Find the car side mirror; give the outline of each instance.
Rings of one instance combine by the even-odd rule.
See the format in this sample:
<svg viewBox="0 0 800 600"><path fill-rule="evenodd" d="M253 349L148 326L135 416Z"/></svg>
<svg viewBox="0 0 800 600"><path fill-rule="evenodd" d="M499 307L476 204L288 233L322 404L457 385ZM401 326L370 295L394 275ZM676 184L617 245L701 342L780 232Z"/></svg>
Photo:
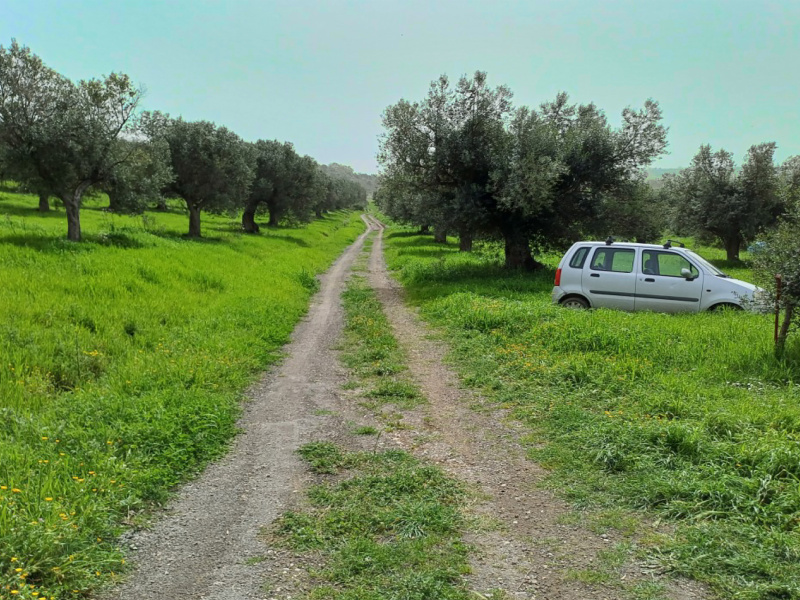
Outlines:
<svg viewBox="0 0 800 600"><path fill-rule="evenodd" d="M681 276L685 278L687 281L691 281L695 279L696 278L688 268L682 268L681 271Z"/></svg>

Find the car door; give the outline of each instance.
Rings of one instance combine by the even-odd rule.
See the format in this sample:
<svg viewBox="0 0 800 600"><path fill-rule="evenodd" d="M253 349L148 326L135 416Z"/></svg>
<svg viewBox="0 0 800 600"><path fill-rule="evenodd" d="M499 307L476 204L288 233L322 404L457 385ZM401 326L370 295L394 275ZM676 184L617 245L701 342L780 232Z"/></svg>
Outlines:
<svg viewBox="0 0 800 600"><path fill-rule="evenodd" d="M635 310L648 310L660 312L699 312L703 288L703 273L683 255L672 251L643 249L640 262L637 266L635 306ZM692 278L686 278L682 273L682 269L689 269Z"/></svg>
<svg viewBox="0 0 800 600"><path fill-rule="evenodd" d="M636 287L636 275L634 271L634 265L636 261L636 249L608 245L596 248L591 259L583 269L582 280L583 290L593 307L599 308L604 307L625 310L634 310L634 303Z"/></svg>

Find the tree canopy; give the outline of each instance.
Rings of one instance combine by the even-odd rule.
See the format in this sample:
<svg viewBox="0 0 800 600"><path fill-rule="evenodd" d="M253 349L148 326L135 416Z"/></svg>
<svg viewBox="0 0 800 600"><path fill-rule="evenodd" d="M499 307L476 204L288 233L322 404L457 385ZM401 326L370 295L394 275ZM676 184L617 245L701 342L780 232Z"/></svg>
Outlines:
<svg viewBox="0 0 800 600"><path fill-rule="evenodd" d="M173 180L174 176L171 166L169 145L163 140L154 140L139 139L135 140L123 140L119 150L127 155L127 159L119 164L101 187L109 196L109 210L115 212L138 213L144 210L149 203L159 204L163 202L163 192Z"/></svg>
<svg viewBox="0 0 800 600"><path fill-rule="evenodd" d="M138 132L137 110L142 95L127 75L114 73L99 79L82 80L75 84L46 66L30 49L13 41L9 48L0 47L0 139L12 174L27 183L32 188L56 195L64 204L67 214L69 240L81 240L80 209L83 197L89 188L108 182L112 178L114 171L130 159L131 155L124 141Z"/></svg>
<svg viewBox="0 0 800 600"><path fill-rule="evenodd" d="M572 105L564 92L535 110L527 107L512 108L512 93L506 86L490 87L484 72L477 72L471 77L462 77L454 87L445 75L432 82L426 99L414 103L402 100L386 109L383 119L384 130L379 157L381 168L381 188L375 197L384 211L395 219L460 234L463 249L469 249L473 235L494 236L504 239L506 266L531 269L539 266L531 256L531 242L539 246L560 245L596 228L599 216L615 197L631 198L636 182L645 180L644 167L665 151L667 130L660 124L662 114L657 103L649 99L641 110L624 109L620 128L612 128L601 110L593 104Z"/></svg>
<svg viewBox="0 0 800 600"><path fill-rule="evenodd" d="M780 196L778 174L773 158L776 145L771 142L751 146L739 172L731 153L723 149L714 152L709 145L703 145L693 159L691 165L676 175L665 175L665 190L671 200L673 215L673 227L677 232L718 238L725 248L728 260L738 260L741 246L754 238L761 229L774 224L785 208Z"/></svg>

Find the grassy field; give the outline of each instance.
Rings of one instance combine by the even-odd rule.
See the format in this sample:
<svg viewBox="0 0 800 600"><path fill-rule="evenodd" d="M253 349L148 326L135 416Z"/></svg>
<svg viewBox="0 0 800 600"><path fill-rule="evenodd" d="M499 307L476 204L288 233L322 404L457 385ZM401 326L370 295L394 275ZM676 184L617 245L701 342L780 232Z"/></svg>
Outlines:
<svg viewBox="0 0 800 600"><path fill-rule="evenodd" d="M534 275L504 272L500 246L488 244L473 254L458 253L456 245L438 246L428 237L395 227L387 236L387 260L426 319L438 326L452 345L451 359L464 381L505 406L530 427L531 456L553 470L549 484L580 507L590 510L623 507L666 524L651 550L670 570L708 582L724 597L742 599L800 598L800 388L800 353L796 341L790 345L786 360L778 361L772 353L772 322L768 316L739 312L672 315L607 311L571 311L550 305L555 257L540 257L550 268ZM735 276L749 279L746 265L726 265L719 250L703 248L699 252Z"/></svg>
<svg viewBox="0 0 800 600"><path fill-rule="evenodd" d="M0 191L0 407L0 598L79 597L124 569L124 559L113 543L123 526L137 523L148 506L165 501L171 488L221 453L234 433L242 392L258 373L275 360L317 286L316 277L364 228L355 213L335 213L300 229L267 229L261 236L244 236L233 218L203 215L205 239L185 240L187 217L179 211L124 218L106 213L91 203L81 212L86 241L78 244L65 241L66 222L63 209L39 215L34 197Z"/></svg>

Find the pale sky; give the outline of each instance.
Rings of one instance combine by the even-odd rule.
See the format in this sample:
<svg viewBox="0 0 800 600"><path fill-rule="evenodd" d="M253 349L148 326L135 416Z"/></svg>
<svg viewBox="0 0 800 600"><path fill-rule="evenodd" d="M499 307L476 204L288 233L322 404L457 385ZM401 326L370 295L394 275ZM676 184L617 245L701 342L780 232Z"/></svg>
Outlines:
<svg viewBox="0 0 800 600"><path fill-rule="evenodd" d="M648 97L660 102L669 131L669 153L653 167L684 167L703 142L730 150L739 162L750 145L766 141L778 142L777 160L800 153L800 0L636 0L526 1L348 0L222 1L196 0L0 0L0 44L8 45L13 37L30 48L52 67L74 80L124 71L147 89L146 108L227 126L249 141L261 138L293 142L298 151L324 163L339 162L364 172L375 172L381 112L399 99L422 100L430 82L444 72L453 80L477 70L487 71L491 85L507 84L514 92L516 105L537 106L563 89L577 102L595 102L615 122L624 106L641 106Z"/></svg>

